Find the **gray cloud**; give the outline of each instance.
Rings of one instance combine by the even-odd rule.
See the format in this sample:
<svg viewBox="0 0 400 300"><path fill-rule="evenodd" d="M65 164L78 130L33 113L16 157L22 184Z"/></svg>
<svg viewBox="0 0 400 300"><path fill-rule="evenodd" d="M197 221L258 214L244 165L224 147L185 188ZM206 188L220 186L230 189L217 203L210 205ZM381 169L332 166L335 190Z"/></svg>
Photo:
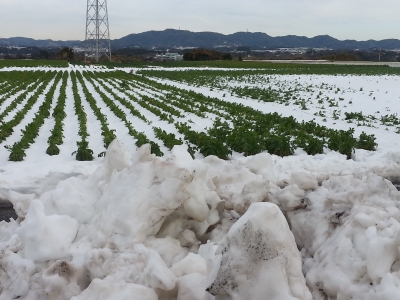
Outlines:
<svg viewBox="0 0 400 300"><path fill-rule="evenodd" d="M205 0L201 1L163 0L137 1L119 0L108 0L108 6L111 38L119 38L131 33L137 33L150 30L162 30L167 28L184 29L195 31L213 31L227 34L239 31L264 32L273 36L293 34L311 37L317 35L327 34L340 39L354 39L361 40L374 39L399 38L400 19L397 14L400 10L400 2L391 0L296 0L249 0L245 1L229 0ZM43 39L47 38L56 39L84 39L86 4L85 0L38 0L34 1L20 0L0 0L0 37L23 36Z"/></svg>

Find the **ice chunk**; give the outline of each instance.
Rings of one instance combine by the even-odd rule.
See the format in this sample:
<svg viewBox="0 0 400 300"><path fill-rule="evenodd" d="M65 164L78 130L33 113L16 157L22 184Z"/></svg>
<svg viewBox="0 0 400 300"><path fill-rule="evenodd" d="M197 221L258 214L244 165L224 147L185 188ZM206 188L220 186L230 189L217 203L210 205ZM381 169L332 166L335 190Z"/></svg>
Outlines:
<svg viewBox="0 0 400 300"><path fill-rule="evenodd" d="M396 286L400 281L398 260L400 260L399 245L400 223L399 204L400 196L398 191L393 190L390 183L375 174L370 174L359 179L352 176L332 177L323 183L321 187L308 195L311 205L304 211L288 213L298 244L314 257L307 259L307 272L306 279L315 299L325 298L350 299L390 299L389 295L399 297L400 293Z"/></svg>
<svg viewBox="0 0 400 300"><path fill-rule="evenodd" d="M85 275L83 268L75 266L74 264L68 261L62 260L61 262L60 260L55 262L48 268L43 272L43 284L45 288L45 291L49 298L56 299L64 300L68 300L72 297L81 294L82 289L86 288L89 283Z"/></svg>
<svg viewBox="0 0 400 300"><path fill-rule="evenodd" d="M197 273L192 273L179 278L178 291L177 300L204 300L205 295L206 291L205 291L207 286L206 281L207 278L206 275Z"/></svg>
<svg viewBox="0 0 400 300"><path fill-rule="evenodd" d="M163 238L159 238L149 237L145 242L145 246L157 252L163 260L168 267L171 267L173 263L182 259L188 254L188 250L180 245L179 241L175 239L170 236Z"/></svg>
<svg viewBox="0 0 400 300"><path fill-rule="evenodd" d="M282 209L286 211L290 211L301 208L306 206L304 199L305 198L305 194L304 190L300 189L297 184L294 184L287 186L274 195L278 201L278 203L282 208Z"/></svg>
<svg viewBox="0 0 400 300"><path fill-rule="evenodd" d="M311 299L311 295L306 285L301 269L301 257L287 223L282 213L277 206L271 203L257 203L251 205L247 211L231 228L224 242L219 246L218 251L222 253L222 262L216 280L209 286L208 291L218 299L222 299L228 295L233 299L297 299Z"/></svg>
<svg viewBox="0 0 400 300"><path fill-rule="evenodd" d="M215 196L210 190L207 185L206 177L207 171L207 166L203 163L196 161L195 164L195 169L193 172L193 179L187 187L187 190L189 194L189 199L185 201L183 207L186 214L190 217L197 221L201 222L205 220L209 217L210 212L209 208L207 204L207 198Z"/></svg>
<svg viewBox="0 0 400 300"><path fill-rule="evenodd" d="M96 184L94 187L89 185L81 178L75 177L71 177L58 183L57 188L42 195L40 199L44 205L46 214L53 214L68 215L74 218L80 223L87 223L92 219L95 214L95 206L97 199L102 196Z"/></svg>
<svg viewBox="0 0 400 300"><path fill-rule="evenodd" d="M115 139L113 142L111 142L107 150L105 158L103 162L99 168L91 175L91 181L95 182L99 182L105 180L111 176L113 172L119 172L128 167L132 165L132 161L131 161L129 152L122 143Z"/></svg>
<svg viewBox="0 0 400 300"><path fill-rule="evenodd" d="M275 183L274 165L272 160L272 156L268 153L260 153L249 158L246 164L250 171L263 176L264 179Z"/></svg>
<svg viewBox="0 0 400 300"><path fill-rule="evenodd" d="M313 175L301 172L293 172L291 175L291 184L296 184L300 189L307 190L313 190L317 188L318 187L318 183L317 179Z"/></svg>
<svg viewBox="0 0 400 300"><path fill-rule="evenodd" d="M257 180L252 180L245 183L242 190L240 194L235 195L232 199L233 206L233 210L240 214L244 214L248 208L251 204L264 201L267 197L269 191L270 185L268 180L262 179L255 179Z"/></svg>
<svg viewBox="0 0 400 300"><path fill-rule="evenodd" d="M391 236L381 236L377 234L375 227L370 227L367 231L372 230L372 233L365 233L370 236L367 247L367 271L369 276L374 283L379 283L384 276L389 273L394 262L398 256L398 250L399 240L396 235L394 237L392 232ZM381 235L385 234L383 231ZM397 229L400 229L399 225Z"/></svg>
<svg viewBox="0 0 400 300"><path fill-rule="evenodd" d="M176 145L172 148L171 153L173 156L178 166L184 168L192 168L193 166L193 159L189 153L188 151L188 147L185 143L181 145Z"/></svg>
<svg viewBox="0 0 400 300"><path fill-rule="evenodd" d="M146 266L144 270L144 275L146 279L148 285L153 288L158 288L166 291L171 290L175 287L176 283L176 278L172 271L166 266L164 262L161 258L158 253L152 250L149 250L148 259Z"/></svg>
<svg viewBox="0 0 400 300"><path fill-rule="evenodd" d="M30 260L22 258L19 254L16 254L8 250L1 258L0 281L0 287L2 291L0 296L0 300L17 299L24 296L28 293L30 287L29 282L31 277L35 272L35 264Z"/></svg>
<svg viewBox="0 0 400 300"><path fill-rule="evenodd" d="M194 232L188 229L185 229L178 237L178 239L182 247L190 247L198 243L199 243Z"/></svg>
<svg viewBox="0 0 400 300"><path fill-rule="evenodd" d="M186 214L197 221L201 222L207 219L209 215L209 210L206 201L204 197L199 190L195 192L199 193L195 196L190 198L184 202L184 207L183 205Z"/></svg>
<svg viewBox="0 0 400 300"><path fill-rule="evenodd" d="M158 300L158 297L154 290L144 286L131 283L119 282L118 283L106 281L107 280L94 279L86 290L82 292L79 296L73 297L72 296L71 300L99 300L97 299L106 300Z"/></svg>
<svg viewBox="0 0 400 300"><path fill-rule="evenodd" d="M22 222L21 227L17 229L17 233L21 240L24 248L21 252L25 258L37 261L47 261L45 260L64 258L67 254L68 248L75 237L78 229L78 222L74 219L68 216L64 216L56 215L46 216L44 212L44 205L38 200L33 200L30 205L28 213L25 220Z"/></svg>
<svg viewBox="0 0 400 300"><path fill-rule="evenodd" d="M216 254L218 247L215 243L211 242L206 243L208 244L204 244L199 247L198 254L204 258L206 260L207 264L207 284L208 286L212 284L216 279L218 274L222 259L222 254Z"/></svg>
<svg viewBox="0 0 400 300"><path fill-rule="evenodd" d="M193 253L189 253L185 258L176 263L171 267L171 271L176 275L174 276L181 277L187 275L191 273L197 273L195 272L205 275L207 275L207 271L206 262L201 256Z"/></svg>

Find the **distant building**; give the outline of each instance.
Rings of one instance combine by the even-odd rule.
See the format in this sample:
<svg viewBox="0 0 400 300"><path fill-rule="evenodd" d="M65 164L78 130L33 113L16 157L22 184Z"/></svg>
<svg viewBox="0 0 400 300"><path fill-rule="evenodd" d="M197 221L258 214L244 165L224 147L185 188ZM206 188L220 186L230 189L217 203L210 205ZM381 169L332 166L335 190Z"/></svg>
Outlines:
<svg viewBox="0 0 400 300"><path fill-rule="evenodd" d="M156 60L163 61L179 61L183 60L183 55L181 55L177 53L167 53L163 54L157 54L155 57Z"/></svg>

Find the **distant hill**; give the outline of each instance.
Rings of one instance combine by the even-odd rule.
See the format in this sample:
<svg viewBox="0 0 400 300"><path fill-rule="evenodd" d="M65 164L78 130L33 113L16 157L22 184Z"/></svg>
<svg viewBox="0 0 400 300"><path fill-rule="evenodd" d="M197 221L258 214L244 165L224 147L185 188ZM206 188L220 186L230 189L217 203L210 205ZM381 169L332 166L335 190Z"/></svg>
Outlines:
<svg viewBox="0 0 400 300"><path fill-rule="evenodd" d="M42 40L36 40L31 38L21 37L13 37L9 38L0 38L0 46L4 46L27 47L32 47L32 46L45 48L62 47L68 46L69 47L79 47L83 45L83 42L78 40L72 41L55 41L50 39Z"/></svg>
<svg viewBox="0 0 400 300"><path fill-rule="evenodd" d="M300 36L291 35L278 37L272 37L265 33L257 32L253 33L247 32L239 32L227 35L213 32L193 32L182 30L167 29L163 31L150 31L137 34L131 34L119 39L112 40L113 48L131 47L134 46L146 48L153 47L205 47L210 48L218 46L247 46L255 48L272 48L285 47L292 48L296 47L319 48L344 49L368 49L372 48L395 49L400 49L400 40L394 39L390 39L378 41L372 40L365 41L347 40L341 41L326 35L318 36L311 38Z"/></svg>
<svg viewBox="0 0 400 300"><path fill-rule="evenodd" d="M163 31L151 31L135 34L131 34L119 39L115 39L111 41L112 48L137 47L145 48L160 47L166 48L181 47L203 47L210 48L224 46L230 47L245 46L253 48L276 48L283 47L292 48L303 47L312 48L349 49L349 50L360 49L380 48L389 50L394 49L400 49L400 40L396 39L388 39L379 41L373 40L364 41L348 40L341 41L327 35L323 35L310 38L302 36L288 35L289 36L272 37L265 33L257 32L253 33L249 32L239 32L227 35L213 32L194 32L182 30L167 29ZM62 47L66 46L75 47L82 47L83 41L66 41L38 40L20 37L0 39L0 46L26 46L49 47Z"/></svg>

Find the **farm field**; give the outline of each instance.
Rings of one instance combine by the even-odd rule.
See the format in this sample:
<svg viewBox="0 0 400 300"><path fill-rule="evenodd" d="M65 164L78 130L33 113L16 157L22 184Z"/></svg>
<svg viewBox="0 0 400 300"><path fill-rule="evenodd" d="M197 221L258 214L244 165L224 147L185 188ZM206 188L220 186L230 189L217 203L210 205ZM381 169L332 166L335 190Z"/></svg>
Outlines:
<svg viewBox="0 0 400 300"><path fill-rule="evenodd" d="M0 59L0 69L3 68L11 68L15 67L22 68L43 67L68 67L68 63L67 61L57 60L4 60Z"/></svg>
<svg viewBox="0 0 400 300"><path fill-rule="evenodd" d="M377 150L376 154L399 147L400 120L397 114L399 104L398 77L386 75L365 76L349 75L340 76L322 75L271 75L271 70L266 71L241 69L195 70L139 70L136 75L119 70L95 69L73 66L68 69L50 68L51 72L37 71L12 71L3 73L0 113L2 124L0 131L1 152L0 160L4 166L9 165L15 170L15 165L8 161L35 161L38 155L55 162L62 160L97 160L115 137L130 148L151 142L152 153L161 156L175 145L186 143L192 155L198 157L215 155L223 159L252 155L265 151L281 156L292 155L298 147L313 155L323 153L330 149L344 154L349 158L356 155L355 149ZM7 83L18 77L12 84Z"/></svg>
<svg viewBox="0 0 400 300"><path fill-rule="evenodd" d="M400 183L400 78L398 69L381 66L297 66L248 63L238 67L188 65L184 67L135 67L60 65L55 64L10 66L0 61L0 134L0 198L12 201L20 220L0 224L0 251L9 251L5 268L16 269L14 279L5 270L0 275L3 300L18 296L22 299L88 299L100 291L102 286L123 280L132 291L143 285L144 299L261 299L259 276L265 279L277 277L268 287L278 299L327 299L394 299L400 295L400 259L398 235L400 231L400 195L395 186ZM53 279L63 261L74 274L87 273L89 277L84 280L79 275L60 281ZM35 289L12 287L12 282L27 272L31 274L22 280ZM245 246L260 243L269 249L267 254ZM232 270L246 277L244 282L235 281ZM260 224L270 217L277 221L269 222L266 232ZM239 273L246 269L255 269L255 274ZM114 268L104 267L105 261ZM119 288L110 287L116 294Z"/></svg>

